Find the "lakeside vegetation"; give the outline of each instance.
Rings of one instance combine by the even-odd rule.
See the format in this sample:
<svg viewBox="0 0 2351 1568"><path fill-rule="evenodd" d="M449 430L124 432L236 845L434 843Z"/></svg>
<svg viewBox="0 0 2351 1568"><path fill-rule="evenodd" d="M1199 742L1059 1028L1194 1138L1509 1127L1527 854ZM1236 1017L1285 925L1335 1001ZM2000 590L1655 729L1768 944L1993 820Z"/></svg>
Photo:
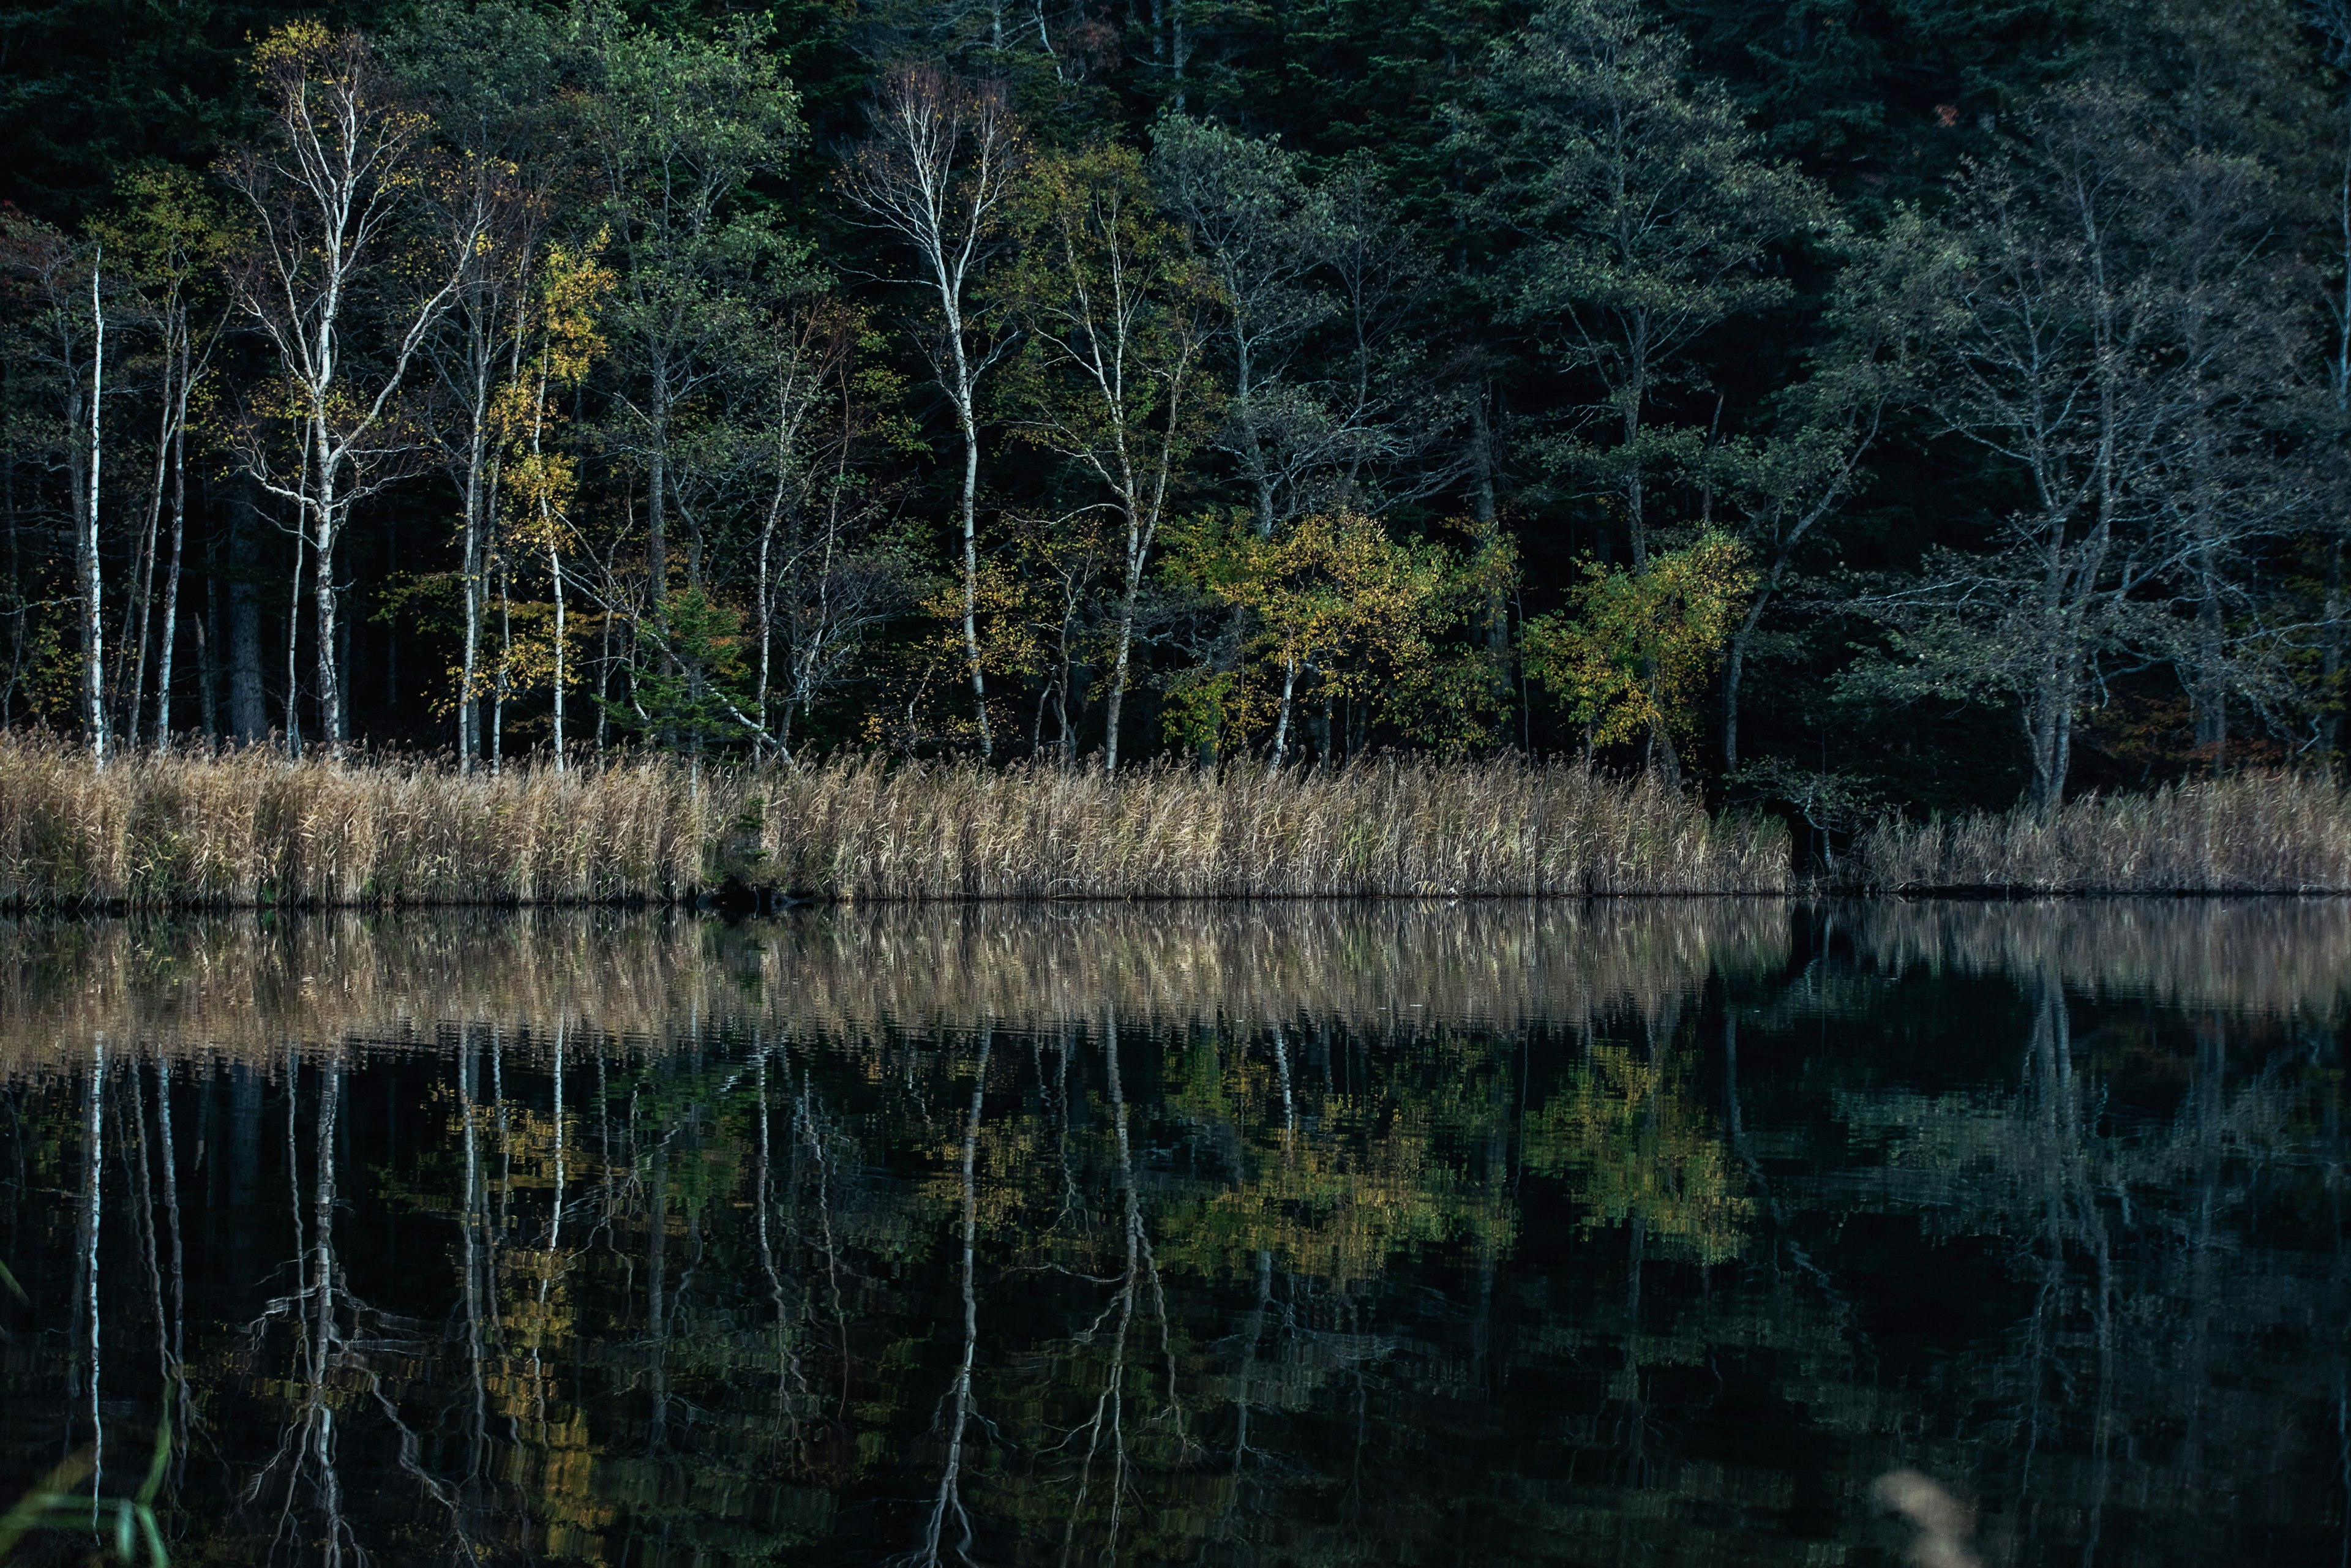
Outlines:
<svg viewBox="0 0 2351 1568"><path fill-rule="evenodd" d="M102 769L68 746L0 738L0 904L22 907L323 906L689 900L735 891L852 900L1010 898L1421 897L1786 892L1794 884L1786 830L1773 818L1718 814L1652 775L1620 779L1576 766L1370 758L1329 769L1238 766L1216 773L1170 762L1126 770L843 758L819 764L695 768L659 755L603 767L510 767L496 774L413 761L292 763L269 749L125 758Z"/></svg>
<svg viewBox="0 0 2351 1568"><path fill-rule="evenodd" d="M350 787L272 782L269 811L355 812L340 847L248 852L233 821L109 862L141 830L100 828L57 886L242 888L238 896L657 896L735 873L728 825L644 772L647 751L728 780L817 758L815 793L883 790L893 823L927 819L907 777L984 839L1124 810L1091 776L1147 768L1161 830L1069 828L1109 860L1022 845L911 859L840 830L784 835L780 881L865 893L1751 886L1733 828L1664 805L1552 852L1493 844L1642 786L1569 786L1507 757L1566 757L1810 826L1831 873L1896 887L2338 886L2318 818L2235 770L2342 770L2351 435L2351 9L2295 0L1849 0L1794 10L1711 0L976 6L956 0L243 0L0 5L0 728L73 736L100 759L198 745L278 746L288 758L454 754L461 774L537 756L612 764L592 779L478 785L496 822L436 824L419 764ZM1391 809L1364 759L1412 751L1462 758L1465 823L1411 851L1354 848ZM565 847L581 820L635 835L624 848ZM1241 806L1275 812L1258 841L1212 820ZM1261 786L1242 758L1317 771Z"/></svg>
<svg viewBox="0 0 2351 1568"><path fill-rule="evenodd" d="M127 757L102 769L69 743L0 737L0 906L22 909L338 907L700 902L1397 898L1905 893L2299 894L2351 892L2351 794L2324 779L2249 774L2125 797L1919 821L1887 817L1862 828L1835 866L1805 873L1784 824L1768 813L1719 811L1654 773L1617 777L1578 765L1372 756L1330 768L1155 762L1125 770L844 757L816 764L693 765L658 752L601 766L510 765L496 773L420 760L289 760L270 748Z"/></svg>

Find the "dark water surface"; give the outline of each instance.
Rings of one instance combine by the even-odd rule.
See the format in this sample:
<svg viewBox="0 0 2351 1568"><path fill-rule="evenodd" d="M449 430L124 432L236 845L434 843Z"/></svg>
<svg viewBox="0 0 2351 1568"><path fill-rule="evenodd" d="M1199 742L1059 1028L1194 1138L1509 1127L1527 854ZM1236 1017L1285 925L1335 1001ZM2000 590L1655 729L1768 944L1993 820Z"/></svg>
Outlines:
<svg viewBox="0 0 2351 1568"><path fill-rule="evenodd" d="M0 1254L26 1295L0 1305L0 1506L96 1445L103 1498L139 1491L170 1396L173 1448L152 1504L173 1562L194 1563L1896 1563L1913 1532L1872 1502L1878 1477L1915 1469L1976 1509L1968 1553L1982 1564L2335 1564L2351 1552L2351 1270L2345 1174L2351 906L2337 903L1797 905L1753 902L1481 907L860 910L734 925L664 915L0 925ZM11 1561L84 1561L88 1522L30 1538Z"/></svg>

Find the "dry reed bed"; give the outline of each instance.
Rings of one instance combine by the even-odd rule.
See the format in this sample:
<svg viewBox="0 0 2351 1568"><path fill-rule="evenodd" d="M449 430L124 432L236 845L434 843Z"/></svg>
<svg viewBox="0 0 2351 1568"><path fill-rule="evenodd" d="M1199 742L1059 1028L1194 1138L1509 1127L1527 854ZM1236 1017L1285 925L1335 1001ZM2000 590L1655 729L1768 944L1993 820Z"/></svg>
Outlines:
<svg viewBox="0 0 2351 1568"><path fill-rule="evenodd" d="M2044 814L2028 810L1879 825L1862 835L1854 857L1857 886L1866 891L2064 894L2334 894L2351 892L2351 795L2325 777L2271 773L2167 786L2144 795L2085 796Z"/></svg>
<svg viewBox="0 0 2351 1568"><path fill-rule="evenodd" d="M0 904L16 907L377 907L439 904L568 904L689 898L729 883L815 896L872 900L1780 893L1791 884L1785 831L1771 818L1711 817L1697 800L1650 779L1618 779L1568 767L1383 758L1327 771L1146 767L1113 779L1098 771L844 759L801 767L690 770L658 758L563 771L530 767L467 776L423 762L290 763L266 750L123 758L100 773L80 753L51 741L0 738Z"/></svg>
<svg viewBox="0 0 2351 1568"><path fill-rule="evenodd" d="M1619 779L1565 766L1380 758L1332 770L1199 769L1163 763L1113 779L1097 770L925 765L889 768L871 759L766 774L755 780L766 881L857 899L1580 895L1782 893L1792 886L1785 830L1774 819L1709 815L1696 800L1652 778Z"/></svg>
<svg viewBox="0 0 2351 1568"><path fill-rule="evenodd" d="M1288 903L1159 907L995 904L806 908L778 919L725 924L662 911L523 911L0 921L0 1075L42 1075L87 1060L100 1035L112 1053L280 1063L289 1050L348 1040L437 1042L455 1026L500 1027L526 1056L545 1054L559 1027L579 1040L662 1047L714 1029L872 1040L899 1030L932 1036L989 1025L1019 1030L1246 1028L1332 1021L1384 1035L1440 1026L1510 1030L1539 1020L1567 1029L1625 1011L1662 1021L1715 975L1783 968L1788 956L1788 907L1758 900L1644 900L1546 904Z"/></svg>
<svg viewBox="0 0 2351 1568"><path fill-rule="evenodd" d="M80 752L44 741L0 740L0 903L17 907L354 906L436 903L579 903L684 896L705 884L725 802L658 761L564 772L520 768L495 777L422 763L290 764L267 750L123 758L99 772Z"/></svg>

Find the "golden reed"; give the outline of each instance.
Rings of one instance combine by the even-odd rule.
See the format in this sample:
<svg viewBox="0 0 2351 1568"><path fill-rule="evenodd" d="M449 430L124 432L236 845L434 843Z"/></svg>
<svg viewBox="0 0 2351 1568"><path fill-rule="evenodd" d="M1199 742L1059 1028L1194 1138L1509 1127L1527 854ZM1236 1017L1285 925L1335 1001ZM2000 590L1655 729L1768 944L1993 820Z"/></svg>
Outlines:
<svg viewBox="0 0 2351 1568"><path fill-rule="evenodd" d="M2324 775L2251 773L2168 786L2139 795L2086 795L2044 813L2027 809L1912 822L1886 821L1863 834L1852 859L1858 887L1868 891L1943 893L2203 894L2336 894L2351 892L2351 795Z"/></svg>
<svg viewBox="0 0 2351 1568"><path fill-rule="evenodd" d="M266 749L126 757L99 770L61 741L0 737L0 905L17 908L329 907L679 901L729 887L847 900L1586 895L1791 892L1793 883L1786 831L1772 818L1711 814L1695 799L1650 778L1619 779L1570 765L1379 757L1328 770L1155 764L1123 773L846 758L807 765L692 769L667 758L641 758L561 771L538 765L464 775L428 760L289 761Z"/></svg>

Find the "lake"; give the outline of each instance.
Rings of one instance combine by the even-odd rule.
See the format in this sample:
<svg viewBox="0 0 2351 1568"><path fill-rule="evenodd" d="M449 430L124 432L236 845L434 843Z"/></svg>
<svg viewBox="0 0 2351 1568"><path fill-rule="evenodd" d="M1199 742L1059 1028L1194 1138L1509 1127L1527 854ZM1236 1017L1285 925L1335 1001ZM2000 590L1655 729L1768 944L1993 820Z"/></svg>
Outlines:
<svg viewBox="0 0 2351 1568"><path fill-rule="evenodd" d="M0 922L0 1256L23 1292L0 1305L0 1507L50 1474L107 1507L145 1495L162 1547L177 1563L1892 1564L1938 1531L1949 1564L2332 1564L2351 1561L2351 1308L2345 1031L2351 990L2351 903L2277 901L2005 904L1628 900L1604 904L833 907L736 924L664 912ZM10 1560L83 1562L93 1541L79 1501Z"/></svg>

